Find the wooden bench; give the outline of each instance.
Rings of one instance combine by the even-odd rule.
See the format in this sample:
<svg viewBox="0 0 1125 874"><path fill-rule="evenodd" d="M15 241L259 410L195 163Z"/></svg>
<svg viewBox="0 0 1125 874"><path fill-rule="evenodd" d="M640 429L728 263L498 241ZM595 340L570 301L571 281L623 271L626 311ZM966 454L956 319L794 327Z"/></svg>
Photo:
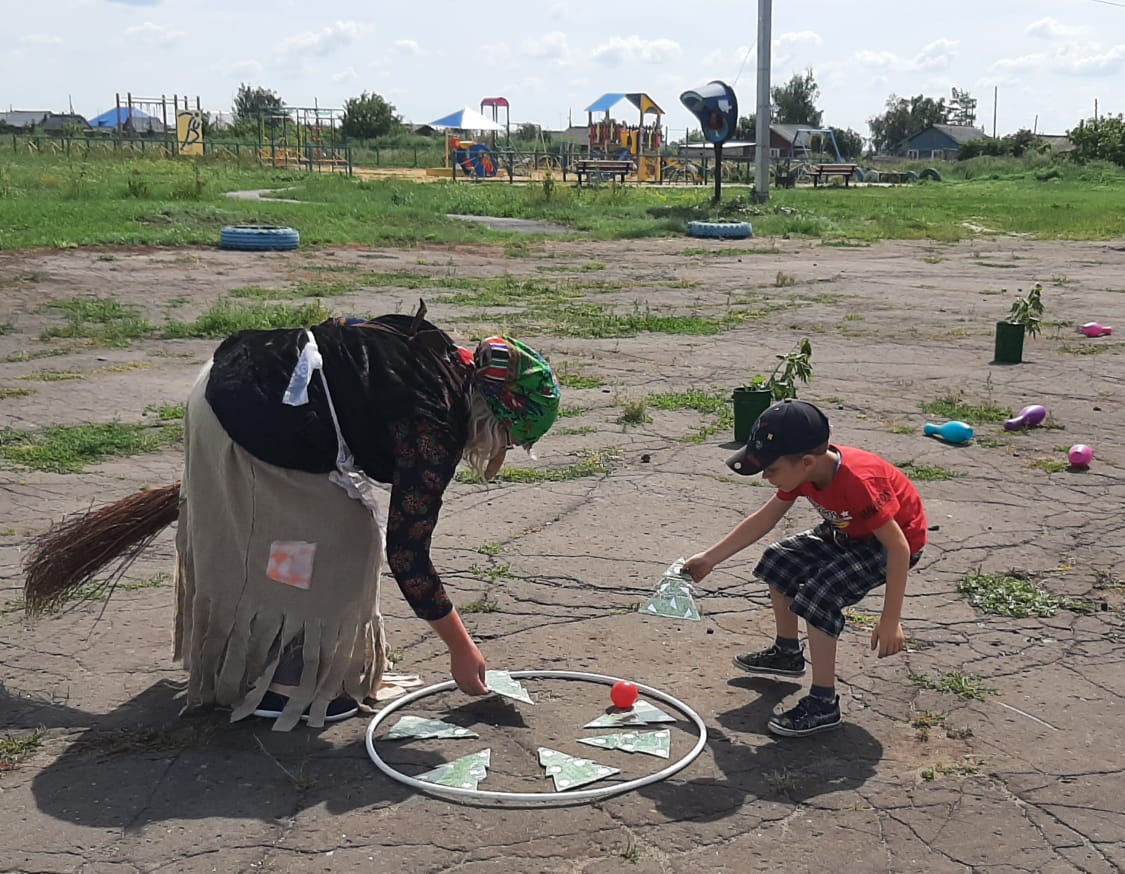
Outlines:
<svg viewBox="0 0 1125 874"><path fill-rule="evenodd" d="M578 185L582 184L584 176L588 182L591 176L607 178L619 177L623 183L626 176L636 170L632 160L594 159L580 159L575 162L574 171L578 181Z"/></svg>
<svg viewBox="0 0 1125 874"><path fill-rule="evenodd" d="M832 176L843 176L845 187L849 186L850 179L859 165L853 164L839 163L837 164L809 164L809 172L813 180L814 187L818 186L820 181Z"/></svg>

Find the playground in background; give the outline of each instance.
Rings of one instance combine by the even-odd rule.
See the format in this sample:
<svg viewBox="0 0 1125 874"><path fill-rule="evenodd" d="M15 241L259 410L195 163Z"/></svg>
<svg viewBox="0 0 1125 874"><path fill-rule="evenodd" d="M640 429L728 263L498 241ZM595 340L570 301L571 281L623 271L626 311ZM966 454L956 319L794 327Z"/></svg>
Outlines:
<svg viewBox="0 0 1125 874"><path fill-rule="evenodd" d="M662 163L660 157L663 135L661 122L664 112L648 95L640 92L623 93L612 92L604 94L584 110L588 115L588 143L585 157L592 159L631 160L636 166L637 181L661 182L662 178ZM639 111L638 124L632 124L613 119L610 112L623 101L627 101ZM654 120L646 124L646 118L649 114L655 116ZM602 118L595 118L595 113L602 114Z"/></svg>
<svg viewBox="0 0 1125 874"><path fill-rule="evenodd" d="M340 126L344 110L318 107L286 107L270 112L264 112L259 117L259 158L274 167L322 172L343 172L350 175L352 171L350 151L346 146Z"/></svg>

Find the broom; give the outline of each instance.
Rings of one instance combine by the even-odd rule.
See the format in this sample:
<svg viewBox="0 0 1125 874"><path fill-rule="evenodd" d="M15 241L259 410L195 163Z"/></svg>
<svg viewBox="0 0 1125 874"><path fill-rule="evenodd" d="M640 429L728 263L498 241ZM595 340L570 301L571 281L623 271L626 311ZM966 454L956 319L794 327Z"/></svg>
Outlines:
<svg viewBox="0 0 1125 874"><path fill-rule="evenodd" d="M29 616L57 610L82 586L93 583L92 594L112 585L162 530L178 518L180 483L176 482L154 489L141 491L110 504L60 522L35 539L25 566L25 608ZM116 565L109 577L94 584L94 577L116 560Z"/></svg>

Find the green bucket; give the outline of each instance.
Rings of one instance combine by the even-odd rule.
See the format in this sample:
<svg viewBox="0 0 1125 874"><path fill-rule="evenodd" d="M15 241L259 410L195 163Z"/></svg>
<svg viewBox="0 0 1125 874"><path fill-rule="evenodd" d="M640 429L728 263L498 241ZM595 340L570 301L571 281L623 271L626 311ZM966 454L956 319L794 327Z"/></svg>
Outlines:
<svg viewBox="0 0 1125 874"><path fill-rule="evenodd" d="M748 387L735 388L732 395L734 418L734 438L736 442L745 443L749 440L752 427L762 413L772 405L772 391Z"/></svg>
<svg viewBox="0 0 1125 874"><path fill-rule="evenodd" d="M1025 329L1023 324L1004 321L996 322L994 358L993 363L1018 364L1022 362L1022 357Z"/></svg>

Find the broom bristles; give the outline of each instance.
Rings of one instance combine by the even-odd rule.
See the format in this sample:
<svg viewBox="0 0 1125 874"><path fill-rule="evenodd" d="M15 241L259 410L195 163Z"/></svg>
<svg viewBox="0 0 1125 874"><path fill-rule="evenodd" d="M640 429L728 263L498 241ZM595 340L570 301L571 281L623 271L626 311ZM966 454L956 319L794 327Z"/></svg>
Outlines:
<svg viewBox="0 0 1125 874"><path fill-rule="evenodd" d="M119 565L114 579L137 557L158 533L178 518L180 483L176 482L158 488L141 491L113 503L67 519L55 525L35 539L25 566L25 610L31 615L59 608L82 585L92 582L97 574L117 559Z"/></svg>

